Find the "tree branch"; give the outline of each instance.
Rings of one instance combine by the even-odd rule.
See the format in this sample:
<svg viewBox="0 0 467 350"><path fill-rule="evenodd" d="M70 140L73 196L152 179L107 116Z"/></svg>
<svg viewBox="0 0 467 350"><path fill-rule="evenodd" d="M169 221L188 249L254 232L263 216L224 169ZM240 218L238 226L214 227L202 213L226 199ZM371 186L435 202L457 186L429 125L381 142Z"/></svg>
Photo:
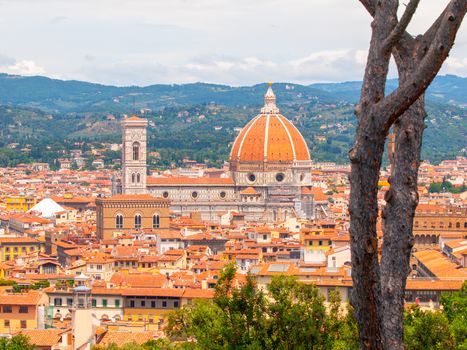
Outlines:
<svg viewBox="0 0 467 350"><path fill-rule="evenodd" d="M432 81L439 71L451 48L453 46L457 31L461 24L467 10L467 0L451 0L445 11L434 39L431 43L426 54L413 74L393 92L382 100L375 106L374 115L381 117L383 129L387 131L399 116L421 95Z"/></svg>
<svg viewBox="0 0 467 350"><path fill-rule="evenodd" d="M374 3L377 1L373 0L359 0L362 4L365 7L372 17L374 17L376 4Z"/></svg>
<svg viewBox="0 0 467 350"><path fill-rule="evenodd" d="M419 4L420 0L410 0L409 4L407 5L405 10L400 20L390 34L386 39L383 44L383 50L391 50L405 32Z"/></svg>

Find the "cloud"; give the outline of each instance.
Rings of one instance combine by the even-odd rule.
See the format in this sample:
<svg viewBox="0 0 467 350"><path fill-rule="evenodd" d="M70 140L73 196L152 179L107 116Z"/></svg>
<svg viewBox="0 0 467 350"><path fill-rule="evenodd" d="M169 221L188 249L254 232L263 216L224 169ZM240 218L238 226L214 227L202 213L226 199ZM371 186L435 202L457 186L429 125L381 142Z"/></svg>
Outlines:
<svg viewBox="0 0 467 350"><path fill-rule="evenodd" d="M64 16L56 16L52 18L51 18L50 22L56 24L56 23L60 23L65 21L68 20L68 17Z"/></svg>
<svg viewBox="0 0 467 350"><path fill-rule="evenodd" d="M46 73L46 70L42 67L38 65L35 61L29 60L21 60L7 66L0 66L0 69L5 72L10 74L21 75L42 75Z"/></svg>
<svg viewBox="0 0 467 350"><path fill-rule="evenodd" d="M466 76L465 75L467 71L467 58L462 58L448 57L444 63L441 72L447 74L454 74L462 76Z"/></svg>
<svg viewBox="0 0 467 350"><path fill-rule="evenodd" d="M346 49L313 52L303 57L287 60L274 60L256 56L240 57L229 55L203 55L187 58L185 62L170 58L152 57L129 57L118 62L113 61L105 62L85 62L79 71L80 79L89 80L120 85L148 85L158 83L171 83L206 82L236 85L254 84L265 81L286 82L292 82L306 84L317 82L352 80L358 80L362 78L366 60L366 52L361 50Z"/></svg>

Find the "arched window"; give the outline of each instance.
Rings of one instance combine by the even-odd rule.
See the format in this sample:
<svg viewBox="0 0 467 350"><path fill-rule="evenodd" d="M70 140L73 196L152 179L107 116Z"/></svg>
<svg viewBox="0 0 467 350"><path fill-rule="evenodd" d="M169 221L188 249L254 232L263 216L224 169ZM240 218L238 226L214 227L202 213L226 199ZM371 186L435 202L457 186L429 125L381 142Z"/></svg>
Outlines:
<svg viewBox="0 0 467 350"><path fill-rule="evenodd" d="M139 160L140 146L138 142L134 142L132 146L132 155L133 155L132 159L135 160Z"/></svg>
<svg viewBox="0 0 467 350"><path fill-rule="evenodd" d="M152 224L153 228L159 228L160 226L160 215L158 214L154 214L152 218Z"/></svg>
<svg viewBox="0 0 467 350"><path fill-rule="evenodd" d="M457 222L456 224L456 228L459 229L460 227L460 222Z"/></svg>
<svg viewBox="0 0 467 350"><path fill-rule="evenodd" d="M139 183L140 183L141 179L141 177L139 173L138 173L136 177L136 182Z"/></svg>
<svg viewBox="0 0 467 350"><path fill-rule="evenodd" d="M141 227L141 216L140 214L136 214L134 218L135 228L136 229L140 229Z"/></svg>
<svg viewBox="0 0 467 350"><path fill-rule="evenodd" d="M133 173L131 177L132 181L132 183L135 183L136 179L135 177L135 173Z"/></svg>
<svg viewBox="0 0 467 350"><path fill-rule="evenodd" d="M117 229L122 229L123 227L123 215L121 214L117 214L115 218L115 225Z"/></svg>

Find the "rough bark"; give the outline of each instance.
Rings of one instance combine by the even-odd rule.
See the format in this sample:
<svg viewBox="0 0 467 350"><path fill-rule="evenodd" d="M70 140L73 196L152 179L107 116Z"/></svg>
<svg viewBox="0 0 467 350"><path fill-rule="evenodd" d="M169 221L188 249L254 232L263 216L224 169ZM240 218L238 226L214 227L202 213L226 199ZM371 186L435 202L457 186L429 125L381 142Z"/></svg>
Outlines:
<svg viewBox="0 0 467 350"><path fill-rule="evenodd" d="M393 3L386 10L378 0L360 0L374 19L372 26L372 38L360 102L355 111L359 119L354 146L348 154L353 166L350 177L351 187L350 207L351 223L351 241L354 289L352 300L359 324L361 348L372 349L403 349L403 303L406 279L410 269L409 262L413 241L412 230L413 218L418 201L417 179L425 116L423 93L436 75L451 48L467 7L466 0L452 0L426 33L416 39L405 31L419 1L411 0L399 22L388 15L394 10ZM384 237L382 251L381 266L378 265L376 228L377 212L377 185L384 143L388 130L394 123L395 151L390 180L391 186L386 196L387 203L382 213ZM387 74L384 52L393 51L399 71L399 88L388 96L381 95L382 74ZM373 40L376 36L382 45L375 45ZM380 75L374 76L374 69L379 70ZM377 22L387 21L386 27Z"/></svg>
<svg viewBox="0 0 467 350"><path fill-rule="evenodd" d="M350 214L350 225L353 289L351 298L355 309L360 332L360 347L366 349L382 349L380 326L381 322L381 300L380 279L378 261L378 242L376 232L376 224L378 216L378 210L377 199L379 174L386 135L374 113L374 106L384 98L384 94L391 52L383 44L397 24L397 1L392 0L379 3L375 10L368 60L363 81L360 102L356 109L358 121L354 146L349 153L351 164L350 182L351 186L349 210Z"/></svg>

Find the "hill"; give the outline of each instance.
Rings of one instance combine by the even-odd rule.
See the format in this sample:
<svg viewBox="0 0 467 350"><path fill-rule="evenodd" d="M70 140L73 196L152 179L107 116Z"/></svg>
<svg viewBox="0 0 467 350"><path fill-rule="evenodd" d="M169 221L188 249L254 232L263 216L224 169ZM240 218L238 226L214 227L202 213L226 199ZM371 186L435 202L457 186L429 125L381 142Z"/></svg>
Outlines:
<svg viewBox="0 0 467 350"><path fill-rule="evenodd" d="M63 81L40 77L23 77L0 75L0 144L0 165L37 160L50 162L62 155L61 151L81 147L86 149L93 143L96 148L103 142L120 143L119 118L125 113L131 113L134 109L144 111L144 116L150 120L148 148L161 152L162 160L154 160L154 165L166 167L187 157L219 165L228 158L230 147L238 132L259 110L266 87L265 83L249 87L234 87L201 83L181 85L154 85L146 87L115 87L76 81ZM352 143L356 122L353 112L353 105L359 94L361 82L349 82L337 84L315 84L308 86L283 83L273 85L282 111L302 132L310 148L314 160L347 163L347 152ZM467 97L460 90L466 91L466 79L452 76L444 76L436 79L428 95L427 109L428 113L422 157L434 161L466 154L465 145L467 126L465 108ZM116 152L108 154L109 159L120 156ZM388 89L395 86L396 81L388 81Z"/></svg>

